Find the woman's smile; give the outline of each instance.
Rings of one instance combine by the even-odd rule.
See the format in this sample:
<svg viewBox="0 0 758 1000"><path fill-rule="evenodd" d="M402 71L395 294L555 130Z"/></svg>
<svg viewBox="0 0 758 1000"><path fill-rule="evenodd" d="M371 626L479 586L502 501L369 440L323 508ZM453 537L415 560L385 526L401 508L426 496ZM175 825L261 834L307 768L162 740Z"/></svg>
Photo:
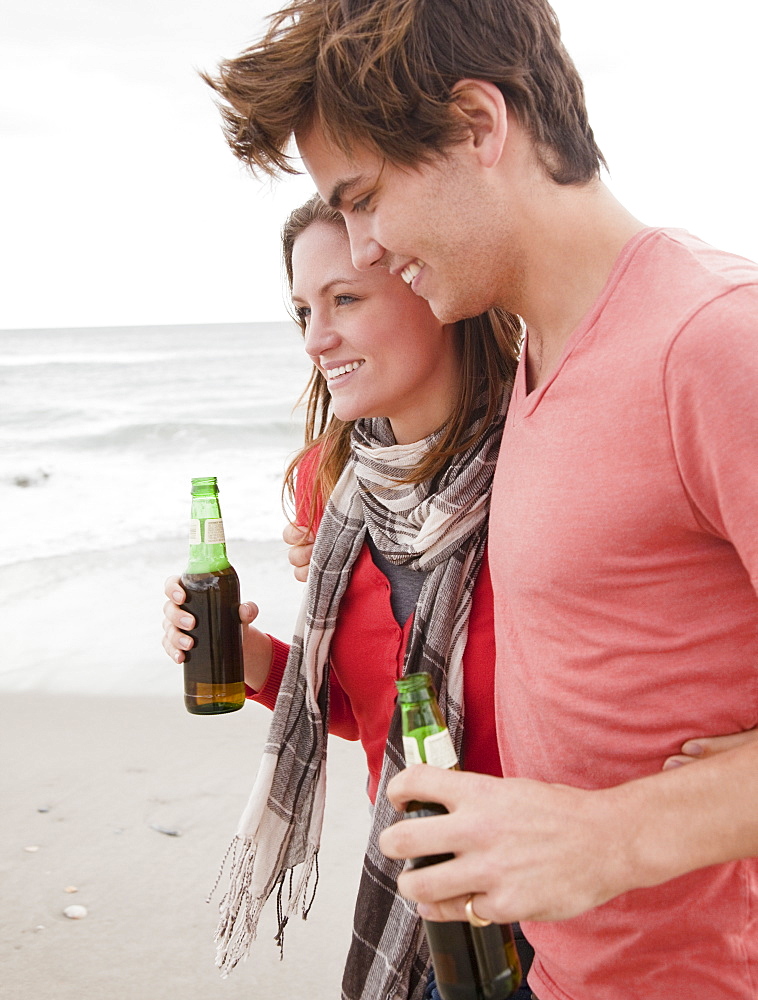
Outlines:
<svg viewBox="0 0 758 1000"><path fill-rule="evenodd" d="M327 367L328 363L322 363L321 368L324 373L328 383L332 383L336 379L346 374L349 374L360 367L365 363L365 359L362 359L343 363L339 362L331 367Z"/></svg>

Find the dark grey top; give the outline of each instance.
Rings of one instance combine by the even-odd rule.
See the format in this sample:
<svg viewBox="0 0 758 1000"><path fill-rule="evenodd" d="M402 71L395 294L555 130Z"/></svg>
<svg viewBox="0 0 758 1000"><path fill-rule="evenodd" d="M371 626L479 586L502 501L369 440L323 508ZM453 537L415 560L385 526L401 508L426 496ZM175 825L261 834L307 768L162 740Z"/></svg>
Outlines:
<svg viewBox="0 0 758 1000"><path fill-rule="evenodd" d="M415 609L419 595L428 571L417 571L401 565L396 565L392 563L379 551L368 533L366 538L373 560L378 569L386 576L390 584L390 600L393 614L398 624L403 627Z"/></svg>

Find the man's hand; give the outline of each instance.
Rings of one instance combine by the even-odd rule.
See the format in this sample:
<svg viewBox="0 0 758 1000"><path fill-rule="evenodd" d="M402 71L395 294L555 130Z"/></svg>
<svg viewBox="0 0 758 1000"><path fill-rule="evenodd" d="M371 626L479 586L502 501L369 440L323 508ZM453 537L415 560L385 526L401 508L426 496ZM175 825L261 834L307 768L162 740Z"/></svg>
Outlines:
<svg viewBox="0 0 758 1000"><path fill-rule="evenodd" d="M289 523L283 531L283 540L290 548L288 554L288 560L294 568L294 574L296 579L301 582L307 582L309 564L310 564L315 536L313 532L304 527Z"/></svg>
<svg viewBox="0 0 758 1000"><path fill-rule="evenodd" d="M440 802L446 806L450 815L399 822L381 833L380 847L389 858L405 858L441 853L456 854L452 861L402 873L397 884L403 895L418 902L420 915L431 920L465 920L464 906L469 895L476 894L476 914L501 923L523 920L559 920L572 917L604 902L625 889L624 879L629 860L619 855L618 842L610 833L618 819L610 808L613 790L597 792L521 779L504 779L419 765L399 773L388 786L388 798L401 811L409 800Z"/></svg>
<svg viewBox="0 0 758 1000"><path fill-rule="evenodd" d="M419 765L402 771L388 784L387 796L399 811L411 800L441 802L450 815L399 822L381 833L380 847L389 858L406 858L448 853L456 855L452 861L402 873L397 884L403 895L420 903L419 914L430 920L465 920L464 905L469 895L475 894L477 915L503 923L524 920L559 920L572 917L630 890L654 886L696 869L758 855L758 741L752 739L704 758L697 766L675 767L607 789L590 791L524 779L498 778Z"/></svg>

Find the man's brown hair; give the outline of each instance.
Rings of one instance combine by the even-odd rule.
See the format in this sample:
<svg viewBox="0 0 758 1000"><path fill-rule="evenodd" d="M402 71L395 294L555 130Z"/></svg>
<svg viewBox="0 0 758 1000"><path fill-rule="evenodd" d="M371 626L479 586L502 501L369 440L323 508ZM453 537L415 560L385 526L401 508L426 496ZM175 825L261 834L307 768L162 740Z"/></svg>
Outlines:
<svg viewBox="0 0 758 1000"><path fill-rule="evenodd" d="M464 118L452 112L454 84L467 78L489 81L499 87L510 111L529 133L545 169L557 184L581 183L594 178L605 163L588 122L582 82L561 41L557 18L546 0L293 0L271 19L266 35L236 58L222 62L215 77L203 76L220 96L227 139L234 153L254 170L270 174L299 172L288 152L293 133L306 133L317 120L336 147L349 154L355 145L368 147L395 165L411 167L438 157L469 132Z"/></svg>

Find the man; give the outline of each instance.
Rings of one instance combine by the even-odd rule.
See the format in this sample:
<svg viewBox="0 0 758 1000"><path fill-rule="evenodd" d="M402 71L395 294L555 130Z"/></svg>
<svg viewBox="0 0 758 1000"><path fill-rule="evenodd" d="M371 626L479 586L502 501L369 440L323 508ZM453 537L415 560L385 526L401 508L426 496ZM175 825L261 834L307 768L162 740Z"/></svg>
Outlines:
<svg viewBox="0 0 758 1000"><path fill-rule="evenodd" d="M388 791L397 807L414 798L444 803L450 815L398 824L383 833L383 851L394 858L452 852L454 861L402 874L400 888L428 919L522 920L537 953L529 984L539 1000L672 1000L705 995L713 1000L749 1000L758 992L758 744L745 745L691 767L661 771L662 762L692 733L736 733L758 725L758 266L709 248L684 232L648 229L617 202L600 179L601 156L587 121L581 82L563 47L553 13L543 0L362 0L301 0L282 12L261 44L222 66L215 85L226 102L227 133L235 154L262 171L293 170L287 147L292 135L321 196L345 215L356 267L385 266L402 275L445 323L500 305L523 317L527 334L493 489L489 552L497 627L497 712L504 779L418 767L396 776Z"/></svg>

